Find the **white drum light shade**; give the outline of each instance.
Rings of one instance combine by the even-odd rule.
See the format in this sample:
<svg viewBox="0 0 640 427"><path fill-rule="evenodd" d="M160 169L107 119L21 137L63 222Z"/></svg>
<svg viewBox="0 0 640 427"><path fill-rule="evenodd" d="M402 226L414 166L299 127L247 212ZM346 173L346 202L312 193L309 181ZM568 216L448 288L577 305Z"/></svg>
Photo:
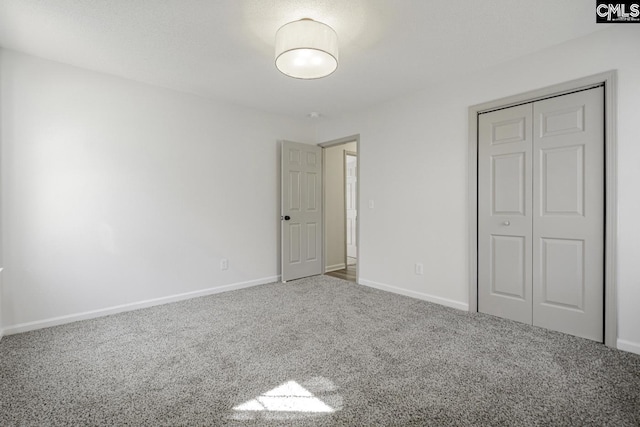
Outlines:
<svg viewBox="0 0 640 427"><path fill-rule="evenodd" d="M337 35L333 29L325 24L309 19L304 19L283 25L276 33L275 52L275 63L278 70L288 76L301 79L315 79L327 76L334 72L338 65L338 48Z"/></svg>

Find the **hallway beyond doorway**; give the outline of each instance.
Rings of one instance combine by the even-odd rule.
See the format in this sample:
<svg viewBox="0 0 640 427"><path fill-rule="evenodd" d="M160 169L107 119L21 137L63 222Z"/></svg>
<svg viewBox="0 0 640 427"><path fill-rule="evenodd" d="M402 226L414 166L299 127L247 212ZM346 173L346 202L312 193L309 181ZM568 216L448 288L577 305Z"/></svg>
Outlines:
<svg viewBox="0 0 640 427"><path fill-rule="evenodd" d="M345 269L336 270L334 271L325 273L325 275L353 282L356 283L356 266L355 259L349 258L354 261L352 265L350 261Z"/></svg>

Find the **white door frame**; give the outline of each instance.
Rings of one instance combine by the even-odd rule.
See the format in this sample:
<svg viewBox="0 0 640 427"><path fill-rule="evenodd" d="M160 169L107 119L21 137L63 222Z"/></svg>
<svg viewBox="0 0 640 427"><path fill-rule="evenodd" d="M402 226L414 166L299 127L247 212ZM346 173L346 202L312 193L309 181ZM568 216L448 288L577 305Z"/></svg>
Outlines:
<svg viewBox="0 0 640 427"><path fill-rule="evenodd" d="M326 155L324 149L353 142L356 141L356 152L360 155L360 135L358 134L353 135L320 143L317 145L323 148L322 155L323 179L322 186L323 210L322 215L323 219L322 256L322 274L326 273L326 261L327 257L326 232L327 228L325 211L326 201ZM356 206L359 214L360 212L360 164L358 164L357 172L356 195ZM360 221L357 221L356 226L356 245L360 251ZM356 267L356 283L359 283L360 262L357 262Z"/></svg>
<svg viewBox="0 0 640 427"><path fill-rule="evenodd" d="M478 312L478 276L477 271L478 243L477 239L478 227L478 200L477 196L478 186L478 115L483 112L510 107L597 86L604 85L605 97L605 221L604 298L604 344L617 349L617 288L616 265L617 221L617 152L616 127L617 117L616 113L617 101L617 70L602 73L496 100L469 107L468 168L469 268L469 311Z"/></svg>

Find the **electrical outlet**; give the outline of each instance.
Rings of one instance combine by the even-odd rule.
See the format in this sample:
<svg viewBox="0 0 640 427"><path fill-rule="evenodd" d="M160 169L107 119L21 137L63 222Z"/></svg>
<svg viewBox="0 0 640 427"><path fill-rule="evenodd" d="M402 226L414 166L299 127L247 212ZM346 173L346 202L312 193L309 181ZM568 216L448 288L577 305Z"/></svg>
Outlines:
<svg viewBox="0 0 640 427"><path fill-rule="evenodd" d="M220 261L220 269L223 270L227 270L229 267L229 263L228 259L225 258Z"/></svg>
<svg viewBox="0 0 640 427"><path fill-rule="evenodd" d="M423 275L424 271L424 267L422 263L416 263L415 266L415 274L418 275Z"/></svg>

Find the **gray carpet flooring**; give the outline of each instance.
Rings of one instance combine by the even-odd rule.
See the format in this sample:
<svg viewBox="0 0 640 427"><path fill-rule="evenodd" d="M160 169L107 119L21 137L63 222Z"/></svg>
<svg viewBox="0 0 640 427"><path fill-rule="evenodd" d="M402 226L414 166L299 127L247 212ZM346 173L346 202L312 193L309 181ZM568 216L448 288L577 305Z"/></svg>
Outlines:
<svg viewBox="0 0 640 427"><path fill-rule="evenodd" d="M640 356L610 349L594 342L480 314L472 314L397 295L386 293L330 277L317 277L282 284L277 283L6 337L0 341L0 426L97 425L126 425L337 426L485 425L640 426Z"/></svg>

